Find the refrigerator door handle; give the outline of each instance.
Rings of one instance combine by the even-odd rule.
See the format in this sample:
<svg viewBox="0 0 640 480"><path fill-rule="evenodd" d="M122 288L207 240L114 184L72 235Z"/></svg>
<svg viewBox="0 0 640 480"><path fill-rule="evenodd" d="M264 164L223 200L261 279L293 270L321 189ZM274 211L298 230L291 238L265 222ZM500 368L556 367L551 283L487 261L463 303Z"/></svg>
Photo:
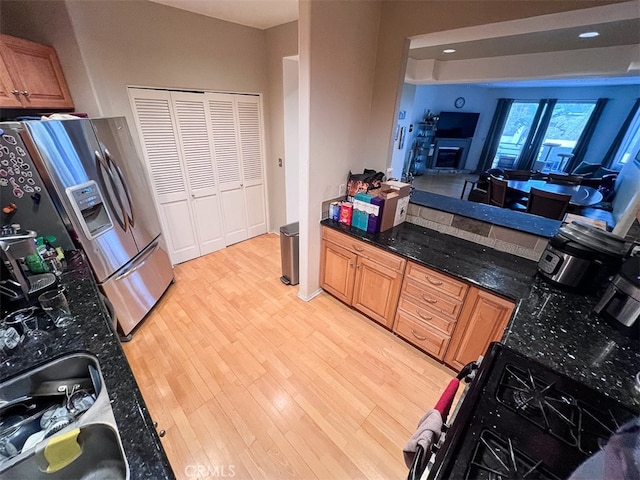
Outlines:
<svg viewBox="0 0 640 480"><path fill-rule="evenodd" d="M125 214L131 227L135 226L134 214L133 210L133 206L130 193L129 188L119 167L106 147L105 146L104 151L106 160L108 165L111 172L115 171L116 174L123 188L126 197L126 201L128 205L128 212L125 212Z"/></svg>
<svg viewBox="0 0 640 480"><path fill-rule="evenodd" d="M126 215L120 198L116 195L116 203L119 208L117 209L115 205L110 191L117 192L112 173L107 162L102 157L99 151L96 150L94 153L96 161L96 166L98 174L98 179L105 194L106 199L113 212L117 222L125 233L128 229L128 220ZM107 174L111 189L106 188L104 175L104 171Z"/></svg>
<svg viewBox="0 0 640 480"><path fill-rule="evenodd" d="M124 271L113 280L117 281L121 280L132 274L144 265L144 264L155 252L159 248L159 244L157 239L136 261L132 263L123 270Z"/></svg>

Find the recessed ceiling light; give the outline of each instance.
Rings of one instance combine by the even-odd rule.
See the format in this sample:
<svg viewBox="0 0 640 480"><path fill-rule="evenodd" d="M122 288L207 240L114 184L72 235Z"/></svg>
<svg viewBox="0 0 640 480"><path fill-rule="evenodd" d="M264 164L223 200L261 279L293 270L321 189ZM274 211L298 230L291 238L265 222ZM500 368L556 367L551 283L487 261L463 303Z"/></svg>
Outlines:
<svg viewBox="0 0 640 480"><path fill-rule="evenodd" d="M579 37L582 38L593 38L599 36L599 33L594 31L590 32L586 32L579 34Z"/></svg>
<svg viewBox="0 0 640 480"><path fill-rule="evenodd" d="M444 48L443 53L448 54L454 53L457 51L454 49L445 49Z"/></svg>

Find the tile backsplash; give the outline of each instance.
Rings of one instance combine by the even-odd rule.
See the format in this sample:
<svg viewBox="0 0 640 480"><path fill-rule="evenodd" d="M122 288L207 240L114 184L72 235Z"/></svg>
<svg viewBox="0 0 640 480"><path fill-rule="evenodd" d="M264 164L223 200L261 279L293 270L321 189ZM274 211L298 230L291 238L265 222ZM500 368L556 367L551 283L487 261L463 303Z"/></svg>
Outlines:
<svg viewBox="0 0 640 480"><path fill-rule="evenodd" d="M535 261L539 260L547 245L549 238L541 237L474 219L414 204L409 204L407 218L408 222L471 241L491 248Z"/></svg>
<svg viewBox="0 0 640 480"><path fill-rule="evenodd" d="M410 203L408 209L406 221L420 226L486 246L491 248L535 261L539 260L547 245L549 238L542 237L496 225L486 222ZM322 202L322 219L328 218L329 204L333 201L341 200L342 197Z"/></svg>

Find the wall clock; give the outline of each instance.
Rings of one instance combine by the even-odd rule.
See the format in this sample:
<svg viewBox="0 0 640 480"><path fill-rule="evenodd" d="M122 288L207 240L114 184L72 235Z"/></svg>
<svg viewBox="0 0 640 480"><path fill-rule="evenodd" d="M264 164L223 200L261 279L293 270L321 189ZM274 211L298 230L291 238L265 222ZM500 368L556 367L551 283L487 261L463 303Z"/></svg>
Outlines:
<svg viewBox="0 0 640 480"><path fill-rule="evenodd" d="M462 108L465 104L465 98L463 97L459 97L455 99L454 106L459 109L460 108Z"/></svg>

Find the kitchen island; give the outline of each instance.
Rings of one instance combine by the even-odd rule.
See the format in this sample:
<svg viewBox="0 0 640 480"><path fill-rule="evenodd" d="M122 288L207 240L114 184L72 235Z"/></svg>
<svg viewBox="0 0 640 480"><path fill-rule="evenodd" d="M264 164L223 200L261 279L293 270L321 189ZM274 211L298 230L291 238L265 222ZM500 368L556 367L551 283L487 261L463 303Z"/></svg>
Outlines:
<svg viewBox="0 0 640 480"><path fill-rule="evenodd" d="M597 303L598 296L569 293L548 285L536 276L536 262L492 249L478 244L406 222L388 231L372 234L329 220L323 220L322 225L382 249L505 297L516 302L516 309L506 328L502 343L627 405L633 406L632 382L640 366L640 341L624 336L612 326L592 313L593 306Z"/></svg>
<svg viewBox="0 0 640 480"><path fill-rule="evenodd" d="M100 298L87 261L81 251L67 253L67 267L61 278L75 320L72 325L51 330L52 337L46 344L46 351L35 357L13 356L0 365L0 380L5 381L21 373L59 357L78 352L90 353L98 359L109 395L114 415L130 470L130 479L171 479L175 478L151 418L120 344L110 325L107 312Z"/></svg>

